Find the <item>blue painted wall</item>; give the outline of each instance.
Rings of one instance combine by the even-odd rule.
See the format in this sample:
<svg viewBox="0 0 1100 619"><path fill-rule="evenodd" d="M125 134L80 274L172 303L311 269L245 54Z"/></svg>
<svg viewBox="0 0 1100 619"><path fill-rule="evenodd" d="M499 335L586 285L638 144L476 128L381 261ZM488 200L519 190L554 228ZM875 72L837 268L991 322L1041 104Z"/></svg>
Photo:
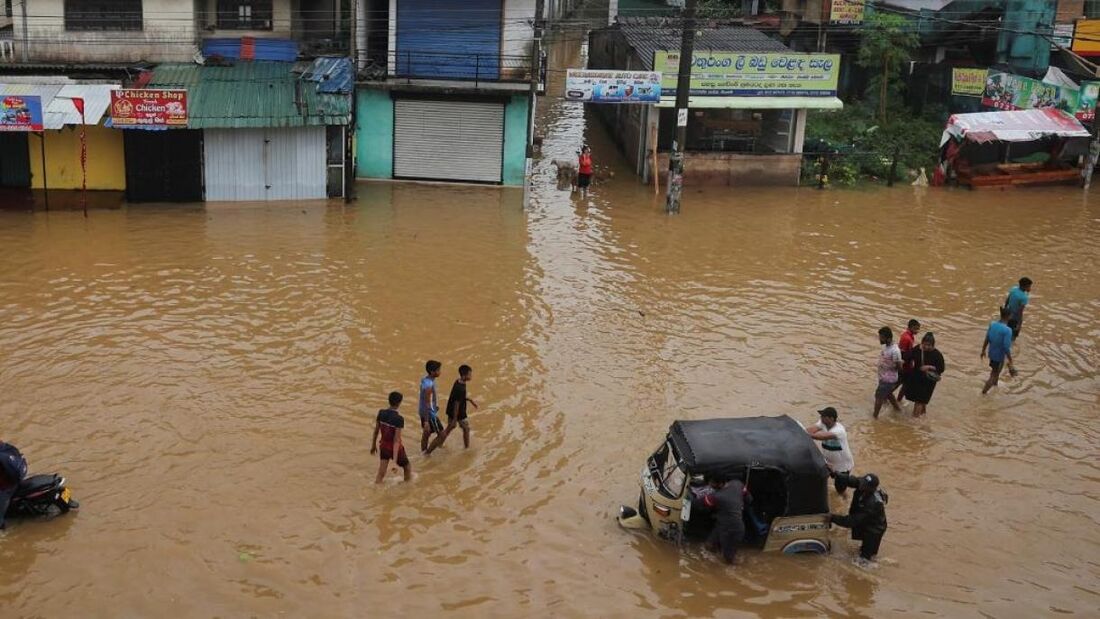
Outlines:
<svg viewBox="0 0 1100 619"><path fill-rule="evenodd" d="M512 97L505 108L504 121L504 138L502 182L506 185L522 186L524 181L528 122L528 95L518 95Z"/></svg>
<svg viewBox="0 0 1100 619"><path fill-rule="evenodd" d="M394 103L387 91L371 89L360 89L357 94L356 127L356 177L363 178L389 179L393 177L394 117Z"/></svg>

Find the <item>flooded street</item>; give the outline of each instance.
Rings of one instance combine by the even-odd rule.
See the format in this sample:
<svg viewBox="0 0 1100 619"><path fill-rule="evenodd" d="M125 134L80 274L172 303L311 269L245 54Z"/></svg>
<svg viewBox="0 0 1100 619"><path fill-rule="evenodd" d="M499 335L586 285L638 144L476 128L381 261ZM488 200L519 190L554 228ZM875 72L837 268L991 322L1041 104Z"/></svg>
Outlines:
<svg viewBox="0 0 1100 619"><path fill-rule="evenodd" d="M469 617L812 617L825 615L993 617L1094 616L1100 604L1099 326L1100 196L1069 188L984 193L904 187L848 191L801 189L685 190L683 214L669 218L651 187L639 186L608 139L577 106L547 100L538 119L546 136L532 204L524 210L521 191L439 185L361 183L355 204L140 206L90 212L0 212L0 438L20 446L34 471L64 473L82 505L80 512L48 521L14 521L0 537L0 607L5 617L424 616ZM834 529L832 555L791 558L746 550L729 569L696 546L685 549L617 527L615 512L638 499L638 470L676 418L789 414L808 424L823 405L836 406L849 433L858 471L875 471L890 494L888 530L877 570L858 569L846 530ZM428 358L443 360L442 396L463 362L474 366L473 446L465 452L457 435L428 460L413 452L414 483L373 485L378 459L368 454L373 418L391 389L404 391L407 428L415 425L415 388ZM889 411L871 420L878 327L901 329L911 316L935 333L948 368L923 420ZM1035 292L1016 354L1020 373L983 398L982 336L1009 287L1023 274L1035 279ZM550 157L571 157L586 130L598 164L617 173L585 199L554 190ZM577 51L558 48L553 67Z"/></svg>

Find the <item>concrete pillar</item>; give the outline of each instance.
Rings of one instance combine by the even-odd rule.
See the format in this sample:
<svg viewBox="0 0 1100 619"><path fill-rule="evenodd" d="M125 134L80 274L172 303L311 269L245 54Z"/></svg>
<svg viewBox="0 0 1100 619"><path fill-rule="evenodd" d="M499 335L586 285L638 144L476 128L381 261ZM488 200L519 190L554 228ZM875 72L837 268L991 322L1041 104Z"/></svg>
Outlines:
<svg viewBox="0 0 1100 619"><path fill-rule="evenodd" d="M612 25L615 23L618 13L618 0L609 0L609 6L608 25Z"/></svg>

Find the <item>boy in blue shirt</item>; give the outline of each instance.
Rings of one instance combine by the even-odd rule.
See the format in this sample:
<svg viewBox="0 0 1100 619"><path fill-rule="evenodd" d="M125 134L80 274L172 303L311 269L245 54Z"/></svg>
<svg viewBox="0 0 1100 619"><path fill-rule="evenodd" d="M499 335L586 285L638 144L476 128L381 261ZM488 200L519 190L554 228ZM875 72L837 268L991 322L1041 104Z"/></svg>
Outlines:
<svg viewBox="0 0 1100 619"><path fill-rule="evenodd" d="M981 392L984 396L993 386L997 385L1000 374L1006 361L1011 375L1015 376L1011 353L1013 334L1008 324L1011 313L1007 306L1000 309L1000 321L991 322L982 346L981 358L985 359L988 348L989 364L991 371L990 376Z"/></svg>
<svg viewBox="0 0 1100 619"><path fill-rule="evenodd" d="M426 376L421 379L419 387L419 404L418 411L423 431L421 443L421 452L427 452L429 445L429 439L432 434L442 435L444 428L438 417L438 409L435 379L440 376L442 364L438 361L430 360L425 364Z"/></svg>
<svg viewBox="0 0 1100 619"><path fill-rule="evenodd" d="M1024 311L1029 301L1029 297L1033 281L1026 277L1019 279L1018 285L1013 287L1009 292L1004 303L1004 307L1008 309L1010 314L1008 325L1011 329L1013 334L1012 338L1014 341L1018 338L1022 325L1024 315Z"/></svg>

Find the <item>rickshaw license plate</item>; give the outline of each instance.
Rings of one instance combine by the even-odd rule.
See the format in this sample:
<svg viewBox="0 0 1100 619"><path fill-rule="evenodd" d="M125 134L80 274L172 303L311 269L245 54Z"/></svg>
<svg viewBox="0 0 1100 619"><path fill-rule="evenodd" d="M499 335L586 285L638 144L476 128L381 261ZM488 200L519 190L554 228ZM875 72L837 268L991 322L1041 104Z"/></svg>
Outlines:
<svg viewBox="0 0 1100 619"><path fill-rule="evenodd" d="M68 503L71 498L72 494L70 488L64 488L60 496L61 500Z"/></svg>

